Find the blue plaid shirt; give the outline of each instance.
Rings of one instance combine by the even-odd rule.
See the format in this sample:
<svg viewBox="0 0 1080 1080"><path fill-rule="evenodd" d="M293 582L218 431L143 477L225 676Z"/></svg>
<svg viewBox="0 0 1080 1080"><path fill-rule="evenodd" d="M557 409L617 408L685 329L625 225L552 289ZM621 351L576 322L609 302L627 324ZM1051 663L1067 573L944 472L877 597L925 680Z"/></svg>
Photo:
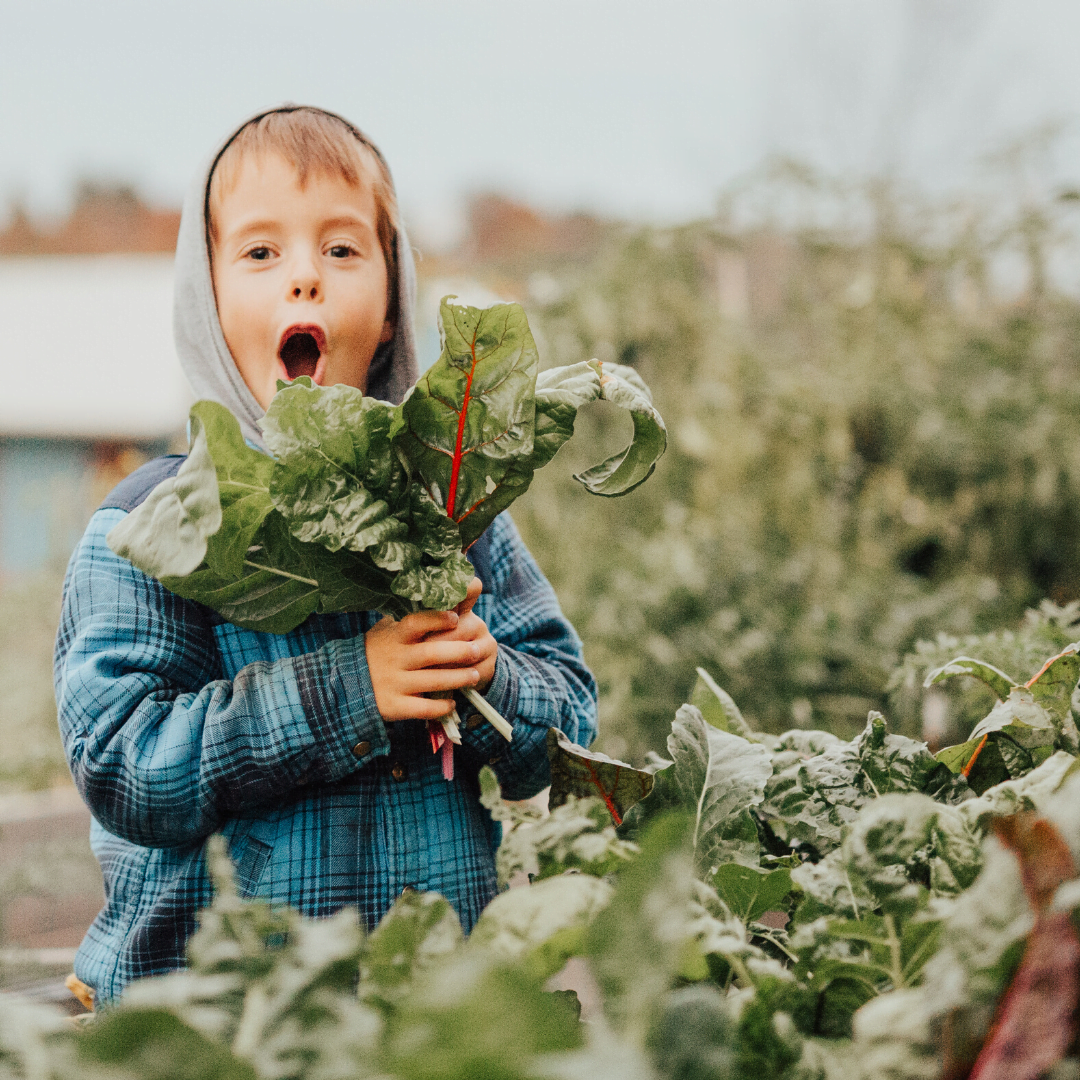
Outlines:
<svg viewBox="0 0 1080 1080"><path fill-rule="evenodd" d="M508 744L487 722L466 721L455 756L456 780L447 783L421 721L384 723L375 705L362 635L379 617L372 612L314 616L289 634L273 635L236 628L202 605L177 597L109 550L104 536L126 513L116 508L96 512L69 564L54 663L59 721L69 767L93 817L91 844L103 871L107 901L76 954L75 973L107 1003L131 980L179 968L197 913L212 897L202 852L207 836L220 831L229 842L242 894L288 904L310 916L325 916L351 904L371 929L405 888L439 891L453 903L467 931L497 890L494 863L495 829L478 800L477 773L490 763L510 799L528 798L550 783L544 737L552 725L586 746L596 735L596 689L574 630L562 615L556 598L506 513L499 517L472 551L485 590L475 608L499 644L495 675L485 697L513 724L514 740Z"/></svg>

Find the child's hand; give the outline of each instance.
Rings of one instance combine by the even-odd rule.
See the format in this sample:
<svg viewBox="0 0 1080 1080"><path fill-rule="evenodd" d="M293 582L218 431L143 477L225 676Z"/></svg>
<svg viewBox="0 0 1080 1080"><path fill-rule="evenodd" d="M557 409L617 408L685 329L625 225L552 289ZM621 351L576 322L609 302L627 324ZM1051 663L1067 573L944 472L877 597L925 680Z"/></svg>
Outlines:
<svg viewBox="0 0 1080 1080"><path fill-rule="evenodd" d="M452 698L426 698L423 694L478 686L481 678L477 665L485 656L473 639L455 636L463 621L456 612L417 612L396 621L385 617L365 634L366 655L376 704L385 722L414 718L435 719L446 715L455 707Z"/></svg>
<svg viewBox="0 0 1080 1080"><path fill-rule="evenodd" d="M432 635L428 640L473 642L479 650L478 658L471 664L479 673L478 689L482 692L487 689L493 679L498 652L497 643L490 633L485 622L472 612L473 608L482 591L481 581L475 576L470 583L466 598L454 609L459 617L456 627Z"/></svg>

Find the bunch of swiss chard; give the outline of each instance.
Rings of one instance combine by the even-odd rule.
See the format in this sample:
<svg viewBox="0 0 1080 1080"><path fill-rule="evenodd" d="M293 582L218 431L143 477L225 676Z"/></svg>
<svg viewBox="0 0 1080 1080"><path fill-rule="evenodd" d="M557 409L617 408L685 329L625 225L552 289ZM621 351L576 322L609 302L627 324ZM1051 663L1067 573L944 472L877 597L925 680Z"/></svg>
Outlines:
<svg viewBox="0 0 1080 1080"><path fill-rule="evenodd" d="M577 409L600 398L628 409L634 424L634 439L623 451L575 478L595 495L625 495L646 480L666 446L666 431L646 386L631 368L590 361L539 373L539 356L523 309L515 303L480 309L458 305L448 296L441 304L442 354L398 406L373 399L346 385L320 387L303 376L279 390L261 423L270 457L246 445L236 419L222 405L202 400L191 409L189 456L175 477L165 480L108 535L109 546L179 595L208 605L237 626L275 633L289 632L314 612L377 610L396 617L421 609L450 609L464 598L473 570L463 555L499 513L528 489L536 469L546 465L573 433Z"/></svg>
<svg viewBox="0 0 1080 1080"><path fill-rule="evenodd" d="M112 549L177 594L210 607L237 626L274 633L288 633L313 613L376 610L396 618L421 609L449 610L464 599L474 570L464 554L500 512L528 489L534 475L572 435L579 407L603 399L629 411L634 438L623 450L574 478L596 495L620 497L649 478L666 447L666 430L646 385L631 368L591 361L539 372L539 356L522 307L511 303L478 310L446 299L441 304L442 353L397 407L344 385L321 387L303 377L281 386L260 424L270 456L246 445L234 416L217 402L199 401L190 412L190 454L175 476L164 481L107 536ZM498 715L476 694L468 697L498 727Z"/></svg>

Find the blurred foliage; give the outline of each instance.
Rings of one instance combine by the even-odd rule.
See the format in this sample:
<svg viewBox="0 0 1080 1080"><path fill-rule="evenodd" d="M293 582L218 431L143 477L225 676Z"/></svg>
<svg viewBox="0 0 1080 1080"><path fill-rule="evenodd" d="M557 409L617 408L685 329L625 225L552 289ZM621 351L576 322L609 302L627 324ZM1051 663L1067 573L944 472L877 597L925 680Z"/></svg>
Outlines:
<svg viewBox="0 0 1080 1080"><path fill-rule="evenodd" d="M730 197L713 220L672 229L612 227L594 250L532 268L530 316L546 366L596 357L634 365L649 383L672 436L672 446L650 482L624 500L594 500L565 481L566 466L541 473L514 515L582 637L601 686L601 747L620 757L657 744L701 664L736 697L753 725L772 731L811 724L850 738L872 708L886 708L890 672L917 640L941 633L960 637L1014 624L1045 596L1060 605L1080 595L1080 302L1050 288L1047 266L1059 251L1069 206L1062 200L991 213L975 204L926 205L882 184L843 190L788 168ZM597 439L616 445L620 417L596 411L578 418L588 435L562 451L573 458ZM919 710L906 702L893 726L917 735ZM505 263L488 274L507 282L516 269ZM1001 280L1014 276L1011 299Z"/></svg>
<svg viewBox="0 0 1080 1080"><path fill-rule="evenodd" d="M57 726L52 674L52 652L60 611L61 575L55 571L33 576L0 582L0 747L0 794L17 790L38 789L70 781Z"/></svg>

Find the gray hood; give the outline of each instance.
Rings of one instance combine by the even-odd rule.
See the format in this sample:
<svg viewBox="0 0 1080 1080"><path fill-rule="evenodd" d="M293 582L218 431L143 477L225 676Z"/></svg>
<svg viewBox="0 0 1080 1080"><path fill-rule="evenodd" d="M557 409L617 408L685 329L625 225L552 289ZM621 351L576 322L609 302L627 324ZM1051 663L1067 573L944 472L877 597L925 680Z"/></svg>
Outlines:
<svg viewBox="0 0 1080 1080"><path fill-rule="evenodd" d="M176 250L174 289L174 338L180 363L197 399L211 399L224 405L239 419L244 437L264 447L258 423L264 412L241 377L226 344L218 318L208 250L206 213L207 189L212 169L225 148L246 124L271 112L290 111L299 106L285 105L277 109L263 110L237 126L210 156L192 184L184 203ZM368 375L366 395L398 403L418 377L413 320L415 273L413 255L403 225L399 224L397 235L398 279L396 283L399 314L394 338L377 350ZM378 154L374 145L344 118L338 117Z"/></svg>

